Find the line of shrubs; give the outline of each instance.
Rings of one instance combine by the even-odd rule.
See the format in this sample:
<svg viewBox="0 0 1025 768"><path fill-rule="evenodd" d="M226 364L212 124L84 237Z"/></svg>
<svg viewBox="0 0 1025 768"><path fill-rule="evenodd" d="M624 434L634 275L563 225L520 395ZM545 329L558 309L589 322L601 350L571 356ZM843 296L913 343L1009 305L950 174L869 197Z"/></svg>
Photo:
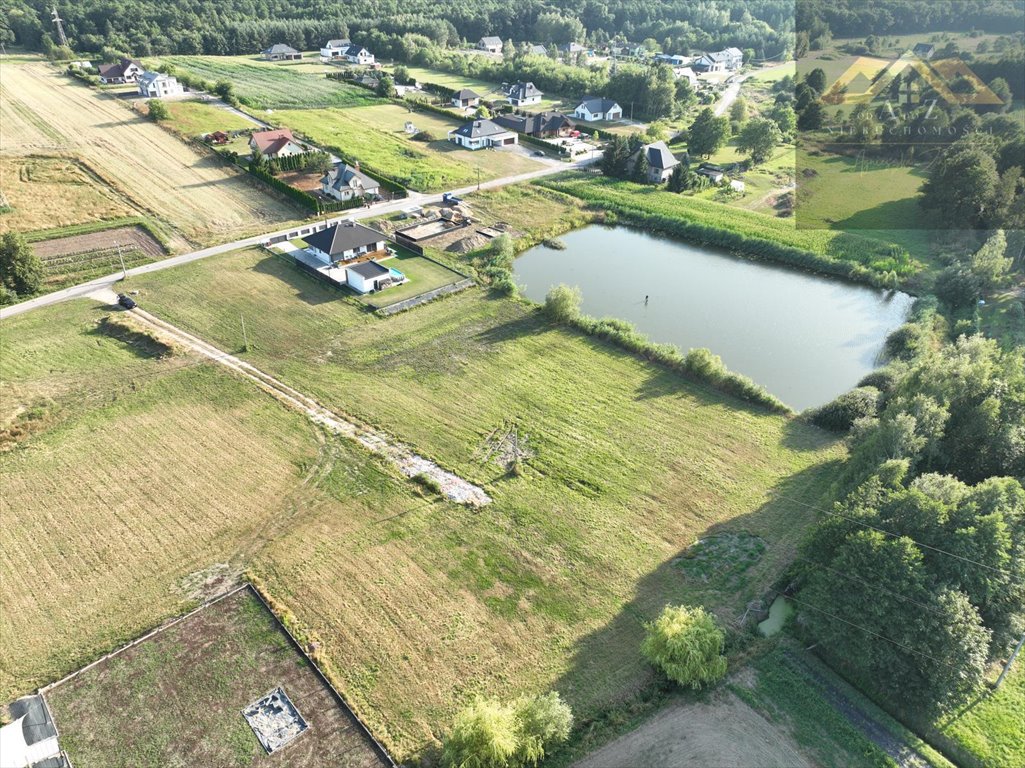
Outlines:
<svg viewBox="0 0 1025 768"><path fill-rule="evenodd" d="M253 167L248 170L254 176L307 209L317 214L352 209L363 205L362 199L356 198L346 201L327 202L294 187L278 179L262 168Z"/></svg>
<svg viewBox="0 0 1025 768"><path fill-rule="evenodd" d="M360 172L375 180L385 189L391 193L396 197L408 197L408 189L403 184L368 167L361 163L359 168ZM359 162L359 159L347 153L338 146L328 145L323 148L334 154L344 162L352 166Z"/></svg>

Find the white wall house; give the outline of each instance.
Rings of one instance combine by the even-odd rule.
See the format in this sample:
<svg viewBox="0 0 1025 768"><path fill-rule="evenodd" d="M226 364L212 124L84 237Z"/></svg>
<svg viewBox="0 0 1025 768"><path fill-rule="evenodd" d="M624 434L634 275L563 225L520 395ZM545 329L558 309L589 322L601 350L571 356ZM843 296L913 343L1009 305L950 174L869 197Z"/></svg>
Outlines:
<svg viewBox="0 0 1025 768"><path fill-rule="evenodd" d="M675 167L680 165L680 161L673 155L664 141L658 141L643 147L632 157L632 163L636 163L639 159L639 153L644 152L649 167L648 174L648 180L652 183L661 183L667 181Z"/></svg>
<svg viewBox="0 0 1025 768"><path fill-rule="evenodd" d="M320 54L322 58L332 59L341 57L346 49L351 45L351 41L347 39L333 39L328 41L320 50Z"/></svg>
<svg viewBox="0 0 1025 768"><path fill-rule="evenodd" d="M346 283L359 293L364 294L382 289L392 284L395 280L389 269L373 260L358 263L346 268Z"/></svg>
<svg viewBox="0 0 1025 768"><path fill-rule="evenodd" d="M578 119L586 121L609 121L622 119L623 115L622 109L618 103L609 99L591 97L583 100L575 109L573 115Z"/></svg>
<svg viewBox="0 0 1025 768"><path fill-rule="evenodd" d="M294 137L290 129L282 129L253 132L249 144L251 150L258 151L267 158L274 158L285 157L300 154L309 151L308 147L298 142Z"/></svg>
<svg viewBox="0 0 1025 768"><path fill-rule="evenodd" d="M173 77L164 73L154 72L145 72L138 78L138 89L141 96L149 98L166 98L184 95L184 87Z"/></svg>
<svg viewBox="0 0 1025 768"><path fill-rule="evenodd" d="M386 240L383 234L375 230L347 219L328 228L304 237L307 246L306 250L316 257L334 263L350 261L359 257L386 250Z"/></svg>
<svg viewBox="0 0 1025 768"><path fill-rule="evenodd" d="M491 53L502 53L503 43L502 38L495 36L486 36L481 38L477 45L477 49Z"/></svg>
<svg viewBox="0 0 1025 768"><path fill-rule="evenodd" d="M472 121L448 133L449 140L466 149L475 150L493 147L515 145L519 142L517 134L489 120L483 119Z"/></svg>
<svg viewBox="0 0 1025 768"><path fill-rule="evenodd" d="M362 46L354 45L350 45L345 50L341 56L350 63L366 66L375 64L375 56Z"/></svg>
<svg viewBox="0 0 1025 768"><path fill-rule="evenodd" d="M519 82L512 85L507 92L507 99L512 106L519 107L533 105L541 102L543 97L543 92L536 88L532 82Z"/></svg>
<svg viewBox="0 0 1025 768"><path fill-rule="evenodd" d="M322 193L339 201L347 201L357 197L377 196L380 192L380 184L360 171L358 164L354 167L343 163L338 163L321 179Z"/></svg>

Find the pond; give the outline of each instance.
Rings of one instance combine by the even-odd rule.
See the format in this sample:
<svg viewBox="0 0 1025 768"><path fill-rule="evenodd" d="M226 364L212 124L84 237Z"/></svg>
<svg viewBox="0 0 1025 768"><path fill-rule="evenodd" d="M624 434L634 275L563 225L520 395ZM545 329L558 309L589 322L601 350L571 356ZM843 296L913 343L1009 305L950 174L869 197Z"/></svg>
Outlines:
<svg viewBox="0 0 1025 768"><path fill-rule="evenodd" d="M880 290L824 277L769 263L752 261L630 228L593 225L564 235L565 251L536 246L515 261L514 276L527 298L542 302L550 287L563 283L581 288L583 313L598 317L614 317L628 320L655 342L675 344L683 350L705 346L721 357L730 369L749 377L798 411L823 404L849 389L877 366L885 337L904 322L913 299L902 292Z"/></svg>
<svg viewBox="0 0 1025 768"><path fill-rule="evenodd" d="M771 636L777 634L782 628L787 620L794 612L794 607L786 598L781 595L776 597L770 607L768 617L758 624L758 630L764 636Z"/></svg>

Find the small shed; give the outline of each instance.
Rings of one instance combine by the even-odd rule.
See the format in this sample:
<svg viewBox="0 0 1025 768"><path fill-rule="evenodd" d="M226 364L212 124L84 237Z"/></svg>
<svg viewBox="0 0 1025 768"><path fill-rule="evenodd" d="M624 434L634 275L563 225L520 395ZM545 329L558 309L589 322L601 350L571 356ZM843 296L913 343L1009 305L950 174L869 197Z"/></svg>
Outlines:
<svg viewBox="0 0 1025 768"><path fill-rule="evenodd" d="M363 294L382 289L392 282L390 270L376 261L365 261L354 265L346 267L346 278L347 284L359 293Z"/></svg>

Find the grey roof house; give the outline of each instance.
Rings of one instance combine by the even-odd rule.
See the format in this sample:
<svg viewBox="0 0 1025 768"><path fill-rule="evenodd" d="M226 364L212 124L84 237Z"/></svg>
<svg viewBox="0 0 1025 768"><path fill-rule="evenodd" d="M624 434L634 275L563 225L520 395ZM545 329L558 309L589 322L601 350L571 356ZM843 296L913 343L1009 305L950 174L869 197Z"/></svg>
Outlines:
<svg viewBox="0 0 1025 768"><path fill-rule="evenodd" d="M513 145L518 143L517 134L490 120L482 119L471 121L448 133L449 140L467 149L475 150L489 147Z"/></svg>
<svg viewBox="0 0 1025 768"><path fill-rule="evenodd" d="M486 36L481 38L477 45L477 49L493 53L499 53L502 51L503 43L502 38L495 36Z"/></svg>
<svg viewBox="0 0 1025 768"><path fill-rule="evenodd" d="M308 250L315 255L335 262L348 261L363 255L386 250L386 239L382 233L352 221L343 221L333 226L304 237Z"/></svg>
<svg viewBox="0 0 1025 768"><path fill-rule="evenodd" d="M681 162L673 155L664 141L658 141L641 148L632 158L632 166L637 163L642 152L645 154L649 167L648 180L653 183L661 183L667 180L675 167Z"/></svg>
<svg viewBox="0 0 1025 768"><path fill-rule="evenodd" d="M264 58L270 61L295 60L301 59L301 53L286 44L280 43L273 45L263 51Z"/></svg>
<svg viewBox="0 0 1025 768"><path fill-rule="evenodd" d="M343 163L338 163L322 177L321 182L322 193L326 196L342 201L350 200L356 197L376 196L380 193L380 184L370 177L360 171L358 163L354 166Z"/></svg>
<svg viewBox="0 0 1025 768"><path fill-rule="evenodd" d="M510 86L507 92L507 100L514 106L520 106L538 103L542 100L543 92L536 88L532 82L517 82Z"/></svg>

